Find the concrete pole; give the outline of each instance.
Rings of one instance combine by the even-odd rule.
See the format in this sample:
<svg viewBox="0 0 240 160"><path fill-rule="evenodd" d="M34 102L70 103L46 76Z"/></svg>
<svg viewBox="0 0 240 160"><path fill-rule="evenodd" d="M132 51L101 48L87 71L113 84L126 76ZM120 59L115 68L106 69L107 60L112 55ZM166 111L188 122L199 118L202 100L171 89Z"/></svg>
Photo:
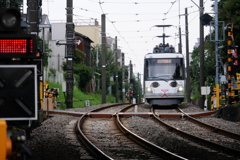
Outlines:
<svg viewBox="0 0 240 160"><path fill-rule="evenodd" d="M185 8L185 24L186 40L186 68L187 72L186 85L187 83L186 88L186 92L187 102L190 103L190 85L187 84L190 84L190 78L189 63L189 38L188 23L188 10L189 9Z"/></svg>
<svg viewBox="0 0 240 160"><path fill-rule="evenodd" d="M73 106L73 59L75 51L75 47L74 42L75 35L73 19L73 1L71 0L67 0L66 16L67 20L66 25L66 42L67 40L66 51L67 51L66 56L67 65L66 70L67 73L66 78L66 87L67 97L66 102L67 108L72 108Z"/></svg>
<svg viewBox="0 0 240 160"><path fill-rule="evenodd" d="M117 57L118 52L117 47L117 37L115 37L115 88L116 92L115 90L116 94L116 98L115 96L116 103L118 103L118 60L117 62L118 58L118 55Z"/></svg>
<svg viewBox="0 0 240 160"><path fill-rule="evenodd" d="M140 93L139 95L140 91L140 75L138 71L138 86L137 99L137 103L140 103Z"/></svg>
<svg viewBox="0 0 240 160"><path fill-rule="evenodd" d="M102 34L101 36L102 38L102 43L101 41L102 45L101 52L102 52L101 54L102 66L102 104L106 103L106 25L105 14L102 14L101 18L102 22L102 32L101 30Z"/></svg>
<svg viewBox="0 0 240 160"><path fill-rule="evenodd" d="M219 107L219 99L220 101L219 93L220 95L219 88L219 76L220 78L219 73L220 65L218 64L220 64L219 60L219 56L218 52L219 50L218 48L219 44L218 29L219 25L218 27L218 0L215 0L214 8L215 14L215 27L214 25L215 31L215 55L216 71L215 81L216 87L216 107Z"/></svg>
<svg viewBox="0 0 240 160"><path fill-rule="evenodd" d="M200 31L200 37L199 35L200 39L200 89L199 87L200 95L200 105L199 103L200 108L204 108L204 97L205 96L201 95L201 87L204 86L205 77L204 76L204 30L203 26L204 27L201 21L200 22L200 27L199 25ZM200 0L200 18L203 14L204 10L203 4L203 0Z"/></svg>
<svg viewBox="0 0 240 160"><path fill-rule="evenodd" d="M122 100L124 104L125 102L125 98L126 100L125 93L125 64L124 60L125 62L124 53L122 53Z"/></svg>

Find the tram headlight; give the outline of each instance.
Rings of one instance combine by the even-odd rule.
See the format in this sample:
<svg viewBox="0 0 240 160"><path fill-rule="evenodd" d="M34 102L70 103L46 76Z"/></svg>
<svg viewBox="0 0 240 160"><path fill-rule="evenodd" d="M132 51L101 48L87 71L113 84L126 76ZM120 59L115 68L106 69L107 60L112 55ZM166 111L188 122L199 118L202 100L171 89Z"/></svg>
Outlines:
<svg viewBox="0 0 240 160"><path fill-rule="evenodd" d="M179 86L178 88L178 92L183 92L184 90L183 86Z"/></svg>
<svg viewBox="0 0 240 160"><path fill-rule="evenodd" d="M152 93L152 88L150 87L146 87L146 92L148 93Z"/></svg>

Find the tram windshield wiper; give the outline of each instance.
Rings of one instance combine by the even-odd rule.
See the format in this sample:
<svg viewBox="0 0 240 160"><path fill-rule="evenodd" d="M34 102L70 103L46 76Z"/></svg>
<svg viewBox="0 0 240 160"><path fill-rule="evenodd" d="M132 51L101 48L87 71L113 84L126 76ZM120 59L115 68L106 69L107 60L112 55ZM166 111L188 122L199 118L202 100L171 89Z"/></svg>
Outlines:
<svg viewBox="0 0 240 160"><path fill-rule="evenodd" d="M175 82L176 82L176 79L172 78L169 78L171 79L167 79L169 80L167 81L172 80Z"/></svg>
<svg viewBox="0 0 240 160"><path fill-rule="evenodd" d="M159 76L157 77L149 77L149 79L150 79L163 80L167 82L169 80L164 78L159 78L163 76Z"/></svg>

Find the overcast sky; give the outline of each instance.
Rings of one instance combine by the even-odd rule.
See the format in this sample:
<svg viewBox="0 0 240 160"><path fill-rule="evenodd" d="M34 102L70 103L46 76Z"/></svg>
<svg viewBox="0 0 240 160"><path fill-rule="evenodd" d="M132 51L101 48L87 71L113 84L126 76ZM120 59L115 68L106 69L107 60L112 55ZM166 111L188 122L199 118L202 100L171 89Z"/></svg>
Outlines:
<svg viewBox="0 0 240 160"><path fill-rule="evenodd" d="M83 23L89 23L89 19L97 19L101 26L101 15L106 13L106 30L107 36L113 37L117 36L118 40L118 48L120 48L125 55L125 64L129 64L130 59L134 65L133 72L136 73L143 73L143 63L144 55L151 52L154 46L162 42L162 39L155 37L159 35L162 35L163 31L161 28L152 27L155 25L160 25L165 24L174 26L165 29L165 33L171 37L166 39L166 43L171 44L177 48L177 44L179 43L178 32L180 26L182 31L183 53L185 52L185 8L188 8L189 36L189 42L190 46L188 50L192 51L199 35L199 0L73 0L74 14L74 20ZM43 0L42 8L43 14L48 14L52 24L57 20L62 20L62 22L66 22L66 0ZM211 0L204 0L205 13L213 13L211 6L214 2ZM205 27L205 34L208 34L210 29L209 27Z"/></svg>

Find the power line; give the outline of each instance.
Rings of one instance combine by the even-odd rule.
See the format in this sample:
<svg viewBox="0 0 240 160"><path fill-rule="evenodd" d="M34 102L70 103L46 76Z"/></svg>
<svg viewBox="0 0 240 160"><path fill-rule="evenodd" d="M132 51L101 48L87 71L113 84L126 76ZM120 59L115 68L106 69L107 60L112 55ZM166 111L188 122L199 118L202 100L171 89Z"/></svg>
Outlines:
<svg viewBox="0 0 240 160"><path fill-rule="evenodd" d="M98 7L99 5L101 13L96 10L92 11L94 10L89 9L91 5L85 9L83 5L83 7L79 7L80 11L85 12L96 14L106 14L106 18L109 24L110 23L113 28L111 29L106 29L112 33L115 32L119 39L126 44L127 48L123 47L125 49L130 50L131 54L135 56L139 64L139 58L134 51L136 51L136 49L132 48L133 44L137 43L142 44L147 42L145 41L141 42L142 39L148 39L148 42L150 41L149 38L152 36L144 36L144 33L150 33L148 34L155 33L148 30L143 30L139 28L142 28L141 24L145 23L143 22L148 22L144 24L150 24L155 22L158 23L160 19L161 18L155 18L152 16L158 15L158 17L162 17L159 15L163 15L164 19L164 20L168 21L172 19L178 18L179 16L176 12L176 14L172 16L173 13L180 10L180 11L185 9L187 7L181 8L177 9L179 10L174 10L174 6L175 6L177 0L173 0L172 2L168 1L160 1L162 2L152 1L138 2L129 0L127 1L117 1L97 0L87 0L94 3L92 4L98 4ZM105 12L108 11L111 7L111 9L116 7L112 7L114 4L119 5L121 5L121 8L124 8L124 5L133 6L139 6L143 4L146 5L152 5L153 3L160 4L158 3L172 4L168 7L166 12L155 12L152 10L141 10L137 11L138 7L133 8L133 10L122 10L125 12L117 12L117 9L112 12ZM125 31L119 30L119 25L124 25L125 22L128 25L132 23L135 24L139 24L136 29L135 31ZM139 36L125 36L124 33L135 33L141 35ZM132 38L138 38L139 41L131 41ZM193 14L199 11L192 11L194 12L189 12L189 14ZM113 16L117 16L120 18L116 19L113 19ZM193 20L197 17L194 17L189 23L193 22ZM146 16L147 15L150 17L146 18L142 16ZM133 19L128 19L131 18Z"/></svg>
<svg viewBox="0 0 240 160"><path fill-rule="evenodd" d="M121 34L118 30L114 23L106 16L106 19L110 22L111 22L112 25L115 29L118 34L121 38L122 40L123 38L123 40L127 45L131 51L135 56L139 64L140 64L138 57L134 52L130 45L129 44ZM100 0L99 0L99 4L103 14L104 14L103 8L102 8L101 4L102 4Z"/></svg>
<svg viewBox="0 0 240 160"><path fill-rule="evenodd" d="M133 1L135 2L131 2L128 0L127 2L121 1L113 1L115 2L109 1L102 1L101 4L132 4L137 5L142 4L146 5L144 4L158 4L169 3L169 1L165 1L161 2L157 1L153 1L139 2ZM96 0L90 0L88 1L95 2L99 2Z"/></svg>

